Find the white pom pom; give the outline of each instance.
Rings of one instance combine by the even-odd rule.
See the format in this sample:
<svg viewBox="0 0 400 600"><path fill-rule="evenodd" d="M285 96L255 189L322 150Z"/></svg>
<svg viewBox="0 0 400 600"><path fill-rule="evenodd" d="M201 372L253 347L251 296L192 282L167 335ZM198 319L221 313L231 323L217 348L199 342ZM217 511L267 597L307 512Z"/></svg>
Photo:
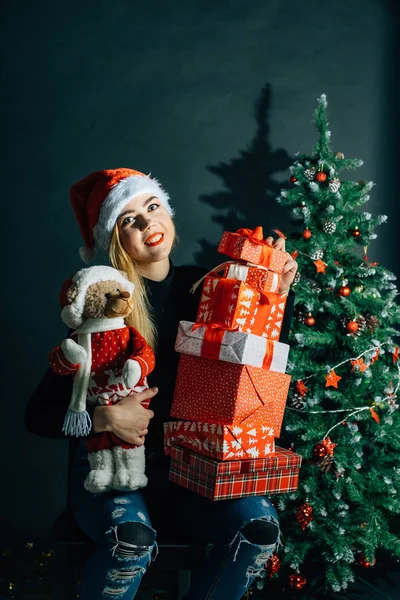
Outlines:
<svg viewBox="0 0 400 600"><path fill-rule="evenodd" d="M96 249L94 248L80 247L79 252L80 257L86 264L90 264L94 259L96 255Z"/></svg>

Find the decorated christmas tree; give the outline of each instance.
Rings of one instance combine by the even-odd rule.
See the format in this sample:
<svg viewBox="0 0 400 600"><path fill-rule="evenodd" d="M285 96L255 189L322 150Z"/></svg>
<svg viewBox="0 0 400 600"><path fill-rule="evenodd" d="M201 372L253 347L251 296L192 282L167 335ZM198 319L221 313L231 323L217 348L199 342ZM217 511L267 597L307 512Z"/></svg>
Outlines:
<svg viewBox="0 0 400 600"><path fill-rule="evenodd" d="M304 575L313 559L319 561L325 586L336 592L344 589L367 568L374 565L382 550L395 557L400 557L400 540L394 519L400 512L400 416L398 408L399 363L395 336L399 334L400 310L396 302L395 276L381 264L368 261L367 247L376 236L374 229L386 220L386 215L373 215L360 209L368 202L373 182L346 179L341 173L361 166L362 160L346 158L343 153L332 151L326 112L326 95L319 98L314 118L319 138L311 155L299 154L291 169L290 188L282 190L277 202L292 209L300 223L298 233L288 237L287 248L299 262L299 275L296 279L296 305L292 326L288 373L293 377L284 424L284 441L304 457L298 492L275 498L280 518L284 546L267 567L267 572L281 578L283 587L308 588Z"/></svg>

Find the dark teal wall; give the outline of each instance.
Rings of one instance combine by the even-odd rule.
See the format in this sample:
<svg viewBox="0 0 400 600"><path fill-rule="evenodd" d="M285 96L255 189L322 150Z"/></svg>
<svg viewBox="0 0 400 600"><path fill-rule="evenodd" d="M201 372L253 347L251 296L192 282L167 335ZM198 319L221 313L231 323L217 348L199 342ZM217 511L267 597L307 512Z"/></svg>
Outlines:
<svg viewBox="0 0 400 600"><path fill-rule="evenodd" d="M288 228L288 215L273 201L277 191L287 179L286 167L296 151L310 151L316 136L310 120L319 94L327 93L334 148L365 160L356 177L376 181L368 211L388 214L389 222L381 227L368 255L399 272L398 239L398 67L395 60L398 22L388 3L371 0L331 2L287 0L136 2L125 0L102 1L34 2L7 2L0 39L5 57L2 98L5 133L3 140L2 211L6 271L3 283L3 355L8 367L3 387L2 482L13 482L2 498L3 534L6 538L46 536L49 525L65 500L65 442L35 438L25 433L21 420L26 399L46 366L46 354L65 334L56 302L61 281L81 266L78 258L79 234L67 199L70 185L93 169L127 166L155 174L171 194L181 241L175 261L187 262L203 256L200 239L216 245L222 231L221 223L232 206L232 197L216 193L223 191L223 181L235 190L234 207L252 218L243 225ZM259 193L266 184L266 195Z"/></svg>

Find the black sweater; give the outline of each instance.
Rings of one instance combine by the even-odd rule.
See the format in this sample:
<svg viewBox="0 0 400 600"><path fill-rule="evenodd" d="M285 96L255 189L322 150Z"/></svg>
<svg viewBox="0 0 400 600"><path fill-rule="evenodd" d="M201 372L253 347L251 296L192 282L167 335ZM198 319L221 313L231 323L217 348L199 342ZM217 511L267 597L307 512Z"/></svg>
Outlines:
<svg viewBox="0 0 400 600"><path fill-rule="evenodd" d="M151 401L151 409L156 413L150 423L149 432L146 437L146 450L160 452L163 446L163 422L169 420L178 363L180 355L174 351L174 347L179 320L195 321L202 287L201 284L193 295L189 293L191 286L207 272L203 269L195 266L181 266L175 267L171 264L167 278L159 282L146 279L149 300L153 310L153 316L158 332L158 339L156 351L156 367L148 378L149 387L159 387L159 392ZM72 388L72 378L56 374L49 368L29 400L25 413L25 424L29 432L52 438L63 438L62 428L64 419L70 400ZM288 342L288 336L293 309L294 294L290 291L287 302L280 340L283 344Z"/></svg>

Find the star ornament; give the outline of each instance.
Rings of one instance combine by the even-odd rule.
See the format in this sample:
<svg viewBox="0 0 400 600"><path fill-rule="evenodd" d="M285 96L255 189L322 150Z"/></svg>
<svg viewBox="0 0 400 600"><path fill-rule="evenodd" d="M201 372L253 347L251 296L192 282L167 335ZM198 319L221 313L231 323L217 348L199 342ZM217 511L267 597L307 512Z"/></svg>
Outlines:
<svg viewBox="0 0 400 600"><path fill-rule="evenodd" d="M357 369L358 366L358 372L364 372L368 367L364 362L363 358L361 358L359 359L350 361L352 365L352 371L350 372L355 372Z"/></svg>
<svg viewBox="0 0 400 600"><path fill-rule="evenodd" d="M370 364L373 365L375 361L379 359L379 349L380 348L376 349L374 356L371 359Z"/></svg>
<svg viewBox="0 0 400 600"><path fill-rule="evenodd" d="M337 444L332 442L329 437L328 437L323 440L322 440L321 444L326 448L328 456L329 455L333 455L334 453L334 449L337 445Z"/></svg>
<svg viewBox="0 0 400 600"><path fill-rule="evenodd" d="M392 354L393 363L394 365L397 361L399 357L399 347L395 347L395 349L393 353Z"/></svg>
<svg viewBox="0 0 400 600"><path fill-rule="evenodd" d="M325 387L329 387L331 386L336 388L337 390L338 386L338 383L341 379L342 377L337 375L334 370L331 370L329 374L326 377L325 375L326 383Z"/></svg>
<svg viewBox="0 0 400 600"><path fill-rule="evenodd" d="M317 259L319 260L313 261L317 268L317 272L320 273L320 272L325 274L326 269L326 265L321 259Z"/></svg>
<svg viewBox="0 0 400 600"><path fill-rule="evenodd" d="M308 391L308 388L307 388L302 380L300 380L296 382L296 388L298 393L300 393L303 398Z"/></svg>

